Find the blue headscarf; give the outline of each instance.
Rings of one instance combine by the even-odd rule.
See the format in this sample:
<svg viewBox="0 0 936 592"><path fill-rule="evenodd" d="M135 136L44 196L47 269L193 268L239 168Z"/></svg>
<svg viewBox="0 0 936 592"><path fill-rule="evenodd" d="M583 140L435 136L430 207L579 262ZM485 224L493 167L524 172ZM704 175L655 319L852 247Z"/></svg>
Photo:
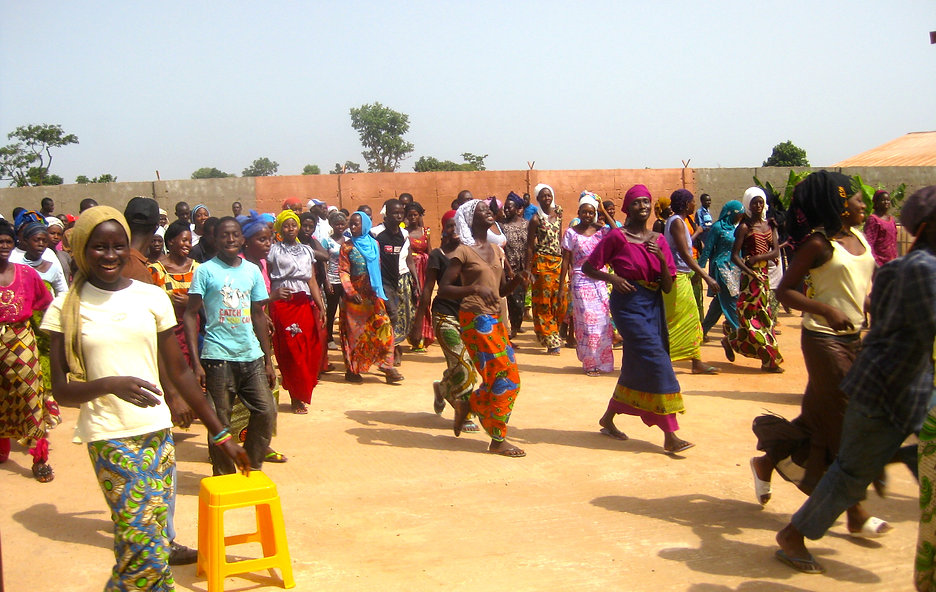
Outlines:
<svg viewBox="0 0 936 592"><path fill-rule="evenodd" d="M372 226L372 221L364 212L356 211L352 215L359 215L361 219L361 227L362 231L360 236L352 236L351 239L353 245L365 260L372 288L377 296L384 300L388 300L383 288L379 257L379 246L376 240L370 233Z"/></svg>
<svg viewBox="0 0 936 592"><path fill-rule="evenodd" d="M718 222L723 222L733 227L735 226L731 220L737 213L744 211L744 206L739 200L731 200L724 205L721 210Z"/></svg>
<svg viewBox="0 0 936 592"><path fill-rule="evenodd" d="M249 238L266 227L268 223L264 215L260 215L254 209L249 210L249 215L241 215L236 217L242 228L242 233L245 238Z"/></svg>
<svg viewBox="0 0 936 592"><path fill-rule="evenodd" d="M198 210L203 209L210 215L210 212L207 207L203 204L198 204L191 210L190 217L191 223L194 224L195 220L195 214Z"/></svg>
<svg viewBox="0 0 936 592"><path fill-rule="evenodd" d="M19 233L20 229L26 224L32 222L40 222L44 224L46 223L45 216L39 212L32 210L22 210L14 219L14 227L16 232Z"/></svg>

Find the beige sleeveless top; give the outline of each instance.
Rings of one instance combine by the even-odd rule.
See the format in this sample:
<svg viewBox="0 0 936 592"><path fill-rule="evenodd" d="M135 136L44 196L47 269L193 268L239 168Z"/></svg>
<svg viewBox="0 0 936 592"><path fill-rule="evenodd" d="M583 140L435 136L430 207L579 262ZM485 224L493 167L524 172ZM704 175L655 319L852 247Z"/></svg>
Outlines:
<svg viewBox="0 0 936 592"><path fill-rule="evenodd" d="M838 309L845 313L856 329L851 332L837 332L829 327L825 317L804 312L802 325L804 329L827 334L853 334L859 331L864 321L864 307L866 296L871 292L871 280L876 264L870 247L862 234L851 228L851 233L858 238L864 248L864 254L854 256L837 241L830 240L833 250L832 257L822 265L811 270L807 278L807 297Z"/></svg>

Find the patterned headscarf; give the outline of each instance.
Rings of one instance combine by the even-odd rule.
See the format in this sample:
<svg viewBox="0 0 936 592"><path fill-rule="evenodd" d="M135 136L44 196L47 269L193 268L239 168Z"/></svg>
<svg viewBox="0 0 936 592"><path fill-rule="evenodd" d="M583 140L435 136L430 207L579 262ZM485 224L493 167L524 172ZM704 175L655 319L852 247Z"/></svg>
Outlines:
<svg viewBox="0 0 936 592"><path fill-rule="evenodd" d="M754 199L759 197L763 200L764 205L760 220L756 221L762 221L767 219L768 206L766 193L761 187L749 187L744 193L742 197L742 203L745 214L749 219L754 219L751 210L751 204Z"/></svg>
<svg viewBox="0 0 936 592"><path fill-rule="evenodd" d="M362 231L360 236L351 236L351 240L353 245L365 260L371 286L377 296L384 300L388 300L383 288L379 257L380 253L379 246L376 240L370 233L372 226L371 218L364 212L356 211L351 216L358 215L361 219L361 229Z"/></svg>
<svg viewBox="0 0 936 592"><path fill-rule="evenodd" d="M815 228L822 227L827 236L835 235L842 227L842 215L845 209L845 203L854 192L854 183L851 177L839 173L822 170L811 174L795 186L787 221L791 242L797 244L803 241Z"/></svg>
<svg viewBox="0 0 936 592"><path fill-rule="evenodd" d="M455 216L456 227L461 243L468 246L473 246L477 243L472 235L471 226L477 206L480 204L480 200L471 200L458 207Z"/></svg>
<svg viewBox="0 0 936 592"><path fill-rule="evenodd" d="M69 370L68 377L69 381L85 382L86 378L85 365L81 348L81 334L80 293L89 276L89 266L86 259L86 246L94 230L102 223L112 220L117 221L123 228L129 241L130 229L122 213L110 206L95 206L82 212L72 230L70 240L72 256L78 270L63 303L62 312L66 359Z"/></svg>

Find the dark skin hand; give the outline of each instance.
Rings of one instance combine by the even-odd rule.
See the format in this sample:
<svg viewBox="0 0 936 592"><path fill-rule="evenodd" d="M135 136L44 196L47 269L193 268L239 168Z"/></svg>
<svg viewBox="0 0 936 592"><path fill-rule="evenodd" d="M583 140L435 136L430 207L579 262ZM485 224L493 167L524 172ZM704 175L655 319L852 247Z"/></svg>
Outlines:
<svg viewBox="0 0 936 592"><path fill-rule="evenodd" d="M112 394L125 401L140 407L151 407L162 404L162 393L158 386L139 378L131 376L114 376L83 382L68 382L64 333L50 332L50 363L53 388L56 398L66 403L81 404L107 394ZM158 355L166 369L175 388L192 410L204 423L210 434L217 434L224 428L207 402L181 352L173 329L157 334ZM232 459L245 475L250 472L250 461L245 450L231 439L220 446Z"/></svg>

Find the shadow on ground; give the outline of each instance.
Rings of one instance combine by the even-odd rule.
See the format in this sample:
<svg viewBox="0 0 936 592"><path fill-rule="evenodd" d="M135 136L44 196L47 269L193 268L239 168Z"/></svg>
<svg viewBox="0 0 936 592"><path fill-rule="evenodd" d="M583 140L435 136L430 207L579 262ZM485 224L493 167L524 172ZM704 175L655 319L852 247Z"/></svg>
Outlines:
<svg viewBox="0 0 936 592"><path fill-rule="evenodd" d="M663 498L649 499L627 496L604 496L592 500L591 504L613 511L654 518L690 528L700 541L699 548L684 547L659 549L658 555L667 560L683 562L693 571L721 576L736 576L757 579L787 579L799 573L774 559L775 545L759 545L728 538L742 535L748 530L779 531L786 523L786 518L766 512L757 504L696 494L687 494ZM839 581L867 584L880 582L880 578L870 571L830 558L837 551L819 546L821 541L811 543L810 550L827 569L824 577ZM711 590L727 590L723 586Z"/></svg>
<svg viewBox="0 0 936 592"><path fill-rule="evenodd" d="M99 510L61 513L54 504L46 503L39 503L13 514L12 518L29 530L44 538L75 544L87 545L105 548L113 548L113 522L107 516L107 512ZM103 518L90 516L104 516Z"/></svg>

